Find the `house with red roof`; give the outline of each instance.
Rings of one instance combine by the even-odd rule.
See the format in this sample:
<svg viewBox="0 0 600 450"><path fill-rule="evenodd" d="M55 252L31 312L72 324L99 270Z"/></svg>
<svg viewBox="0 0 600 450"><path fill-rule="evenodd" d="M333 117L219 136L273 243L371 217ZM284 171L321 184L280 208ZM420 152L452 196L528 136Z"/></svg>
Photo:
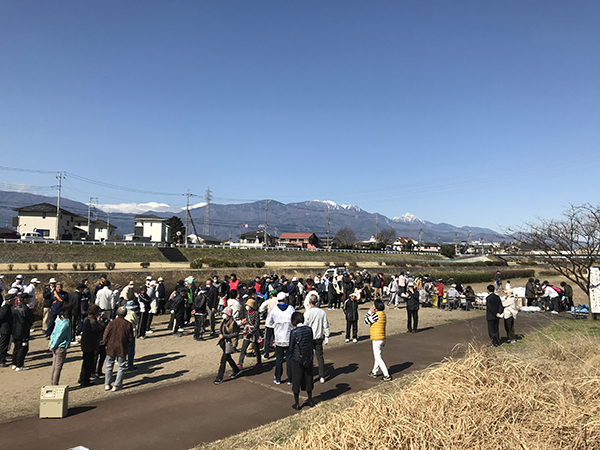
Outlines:
<svg viewBox="0 0 600 450"><path fill-rule="evenodd" d="M314 233L308 232L302 233L282 233L279 237L279 245L286 247L298 247L311 249L318 248L319 243L319 239Z"/></svg>

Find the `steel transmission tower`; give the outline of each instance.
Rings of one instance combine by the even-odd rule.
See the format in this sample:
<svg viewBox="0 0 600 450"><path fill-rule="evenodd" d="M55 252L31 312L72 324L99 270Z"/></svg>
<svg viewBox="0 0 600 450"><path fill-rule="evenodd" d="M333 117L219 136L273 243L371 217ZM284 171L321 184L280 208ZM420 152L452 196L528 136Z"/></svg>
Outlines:
<svg viewBox="0 0 600 450"><path fill-rule="evenodd" d="M210 235L210 204L212 197L210 188L207 188L205 196L205 200L206 204L205 209L204 223L203 234L207 236Z"/></svg>

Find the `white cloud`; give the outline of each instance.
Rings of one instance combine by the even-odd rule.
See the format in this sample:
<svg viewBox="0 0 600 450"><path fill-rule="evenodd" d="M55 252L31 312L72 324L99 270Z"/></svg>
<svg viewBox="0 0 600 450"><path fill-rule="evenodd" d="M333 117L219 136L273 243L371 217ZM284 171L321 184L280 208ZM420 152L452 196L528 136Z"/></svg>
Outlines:
<svg viewBox="0 0 600 450"><path fill-rule="evenodd" d="M115 213L123 213L140 214L148 211L161 212L177 212L181 211L181 208L173 208L165 203L149 202L147 203L132 203L110 204L104 204L98 205L98 208L106 212Z"/></svg>

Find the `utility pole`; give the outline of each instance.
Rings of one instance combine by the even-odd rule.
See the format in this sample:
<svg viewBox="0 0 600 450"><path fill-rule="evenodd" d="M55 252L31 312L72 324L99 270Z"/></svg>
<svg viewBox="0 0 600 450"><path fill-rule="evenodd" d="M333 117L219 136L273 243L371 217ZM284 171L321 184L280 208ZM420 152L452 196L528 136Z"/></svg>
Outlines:
<svg viewBox="0 0 600 450"><path fill-rule="evenodd" d="M59 172L57 177L58 181L58 195L57 199L56 228L56 234L55 239L58 240L59 238L59 232L60 212L60 208L61 190L63 173Z"/></svg>
<svg viewBox="0 0 600 450"><path fill-rule="evenodd" d="M422 249L422 226L420 226L419 229L419 251L423 250Z"/></svg>
<svg viewBox="0 0 600 450"><path fill-rule="evenodd" d="M107 215L107 236L106 240L108 241L110 238L110 212L108 212Z"/></svg>
<svg viewBox="0 0 600 450"><path fill-rule="evenodd" d="M265 248L268 247L267 234L268 236L267 230L267 226L268 208L268 204L269 200L267 198L265 201L265 219L264 234L264 238Z"/></svg>
<svg viewBox="0 0 600 450"><path fill-rule="evenodd" d="M376 214L375 234L375 238L377 241L378 231L378 217Z"/></svg>
<svg viewBox="0 0 600 450"><path fill-rule="evenodd" d="M455 255L459 254L458 253L458 249L457 240L458 231L459 230L455 229L455 235L454 239L455 249Z"/></svg>
<svg viewBox="0 0 600 450"><path fill-rule="evenodd" d="M96 199L96 201L98 201L98 197L89 197L87 224L87 233L88 239L86 240L89 240L91 235L91 208L93 200ZM93 241L93 236L92 239Z"/></svg>
<svg viewBox="0 0 600 450"><path fill-rule="evenodd" d="M185 234L184 241L186 248L187 246L188 232L188 227L189 207L189 198L191 194L189 193L189 189L188 189L186 194L183 195L186 195L186 209Z"/></svg>
<svg viewBox="0 0 600 450"><path fill-rule="evenodd" d="M210 235L210 204L212 197L210 188L207 188L205 196L205 200L206 204L205 208L204 227L203 232L206 236Z"/></svg>
<svg viewBox="0 0 600 450"><path fill-rule="evenodd" d="M331 249L330 234L330 213L329 208L328 206L327 217L327 246L329 250Z"/></svg>

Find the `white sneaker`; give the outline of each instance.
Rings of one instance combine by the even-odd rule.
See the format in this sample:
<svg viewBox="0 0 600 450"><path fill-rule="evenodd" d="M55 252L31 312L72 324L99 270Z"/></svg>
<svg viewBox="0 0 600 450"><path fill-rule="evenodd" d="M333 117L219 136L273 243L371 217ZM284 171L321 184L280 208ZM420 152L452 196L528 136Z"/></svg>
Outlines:
<svg viewBox="0 0 600 450"><path fill-rule="evenodd" d="M123 388L121 387L113 386L111 390L111 392L115 392L120 390Z"/></svg>
<svg viewBox="0 0 600 450"><path fill-rule="evenodd" d="M74 341L73 342L72 340L71 345L80 345L80 343L76 340Z"/></svg>
<svg viewBox="0 0 600 450"><path fill-rule="evenodd" d="M177 331L182 333L183 331L184 333L184 329L182 328L178 328L178 330Z"/></svg>
<svg viewBox="0 0 600 450"><path fill-rule="evenodd" d="M105 385L105 391L109 391L111 390L111 386L109 385Z"/></svg>
<svg viewBox="0 0 600 450"><path fill-rule="evenodd" d="M345 343L349 343L349 339L345 339Z"/></svg>
<svg viewBox="0 0 600 450"><path fill-rule="evenodd" d="M551 311L552 314L560 314L556 311Z"/></svg>
<svg viewBox="0 0 600 450"><path fill-rule="evenodd" d="M321 377L320 379L320 383L325 383L325 378Z"/></svg>
<svg viewBox="0 0 600 450"><path fill-rule="evenodd" d="M152 330L148 330L147 329L146 334L153 334L153 331Z"/></svg>
<svg viewBox="0 0 600 450"><path fill-rule="evenodd" d="M12 370L16 370L17 368L17 366L16 365L12 365L11 368Z"/></svg>
<svg viewBox="0 0 600 450"><path fill-rule="evenodd" d="M353 343L357 343L358 342L357 339L353 339Z"/></svg>
<svg viewBox="0 0 600 450"><path fill-rule="evenodd" d="M29 370L29 367L21 366L23 367L18 367L14 370L17 371L22 371Z"/></svg>

